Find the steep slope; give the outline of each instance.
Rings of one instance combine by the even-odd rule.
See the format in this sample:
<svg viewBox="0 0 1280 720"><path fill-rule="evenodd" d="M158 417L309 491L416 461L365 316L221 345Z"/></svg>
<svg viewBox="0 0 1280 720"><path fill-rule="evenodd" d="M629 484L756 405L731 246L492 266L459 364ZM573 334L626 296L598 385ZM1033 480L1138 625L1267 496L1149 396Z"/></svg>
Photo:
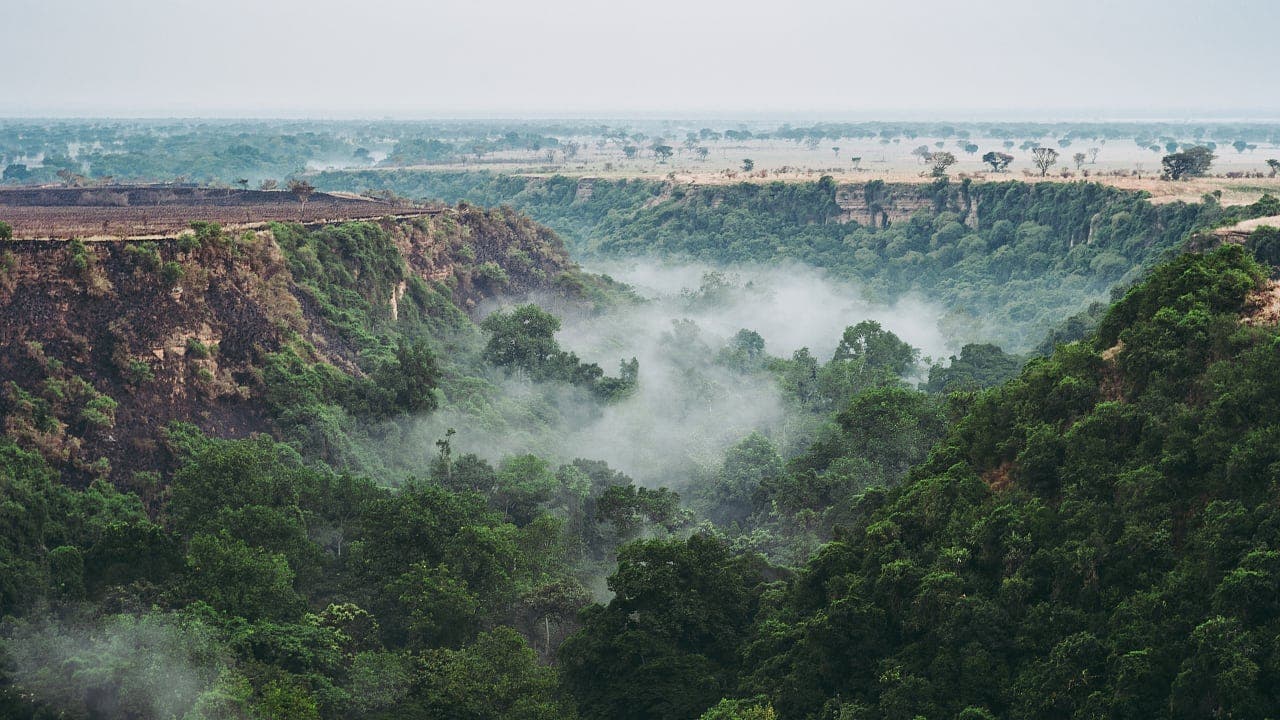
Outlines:
<svg viewBox="0 0 1280 720"><path fill-rule="evenodd" d="M1280 328L1256 321L1271 292L1262 269L1237 245L1204 255L1186 254L1158 268L1113 306L1092 339L1063 346L1050 358L1031 361L1018 379L975 398L967 414L900 489L867 491L850 511L850 523L789 582L768 586L760 571L740 572L712 595L704 584L715 571L694 560L663 588L644 589L631 582L669 554L708 554L701 538L682 551L660 542L625 555L613 580L619 596L587 617L586 628L564 646L566 677L586 717L690 717L709 703L708 688L729 688L742 705L770 706L783 718L1035 718L1270 717L1280 710L1280 512L1275 501L1280 488ZM737 650L688 642L710 624L723 628ZM656 704L635 708L637 677Z"/></svg>
<svg viewBox="0 0 1280 720"><path fill-rule="evenodd" d="M162 430L173 421L190 422L212 435L230 437L268 430L279 434L316 425L315 413L296 416L299 405L337 406L345 416L381 417L430 405L429 386L390 397L387 385L413 354L398 347L423 342L428 355L414 356L427 372L448 338L471 330L465 311L498 294L555 293L582 300L594 281L579 274L553 232L513 213L462 208L432 217L317 226L275 225L268 231L233 235L207 224L195 224L195 233L152 243L10 242L0 249L0 418L7 433L74 477L129 481L135 471L156 469L169 461Z"/></svg>

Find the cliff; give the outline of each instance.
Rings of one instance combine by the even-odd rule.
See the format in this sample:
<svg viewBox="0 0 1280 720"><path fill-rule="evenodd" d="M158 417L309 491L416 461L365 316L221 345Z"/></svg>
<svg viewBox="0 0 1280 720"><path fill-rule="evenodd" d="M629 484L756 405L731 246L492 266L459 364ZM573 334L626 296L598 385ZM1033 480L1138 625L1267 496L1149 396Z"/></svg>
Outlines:
<svg viewBox="0 0 1280 720"><path fill-rule="evenodd" d="M213 225L196 224L194 233L152 242L16 241L0 246L0 423L21 445L37 450L76 483L102 478L137 486L148 479L136 472L165 468L173 459L165 430L174 421L192 423L210 435L229 437L280 430L270 393L280 394L280 357L322 378L371 382L377 359L402 336L437 344L438 337L471 327L466 313L487 297L545 292L581 299L590 289L553 232L515 213L463 207L433 216L305 227L294 224L232 235Z"/></svg>

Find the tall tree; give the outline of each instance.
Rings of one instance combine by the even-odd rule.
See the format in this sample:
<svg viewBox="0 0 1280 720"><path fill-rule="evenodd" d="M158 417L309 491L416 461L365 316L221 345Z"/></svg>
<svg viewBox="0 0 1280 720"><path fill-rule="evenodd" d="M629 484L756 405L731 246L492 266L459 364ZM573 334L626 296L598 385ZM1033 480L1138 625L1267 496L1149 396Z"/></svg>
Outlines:
<svg viewBox="0 0 1280 720"><path fill-rule="evenodd" d="M1056 164L1059 154L1056 149L1040 146L1032 149L1033 161L1036 166L1039 170L1042 177L1046 175L1049 168Z"/></svg>
<svg viewBox="0 0 1280 720"><path fill-rule="evenodd" d="M1178 180L1188 177L1197 177L1205 175L1216 157L1208 147L1202 146L1194 146L1182 152L1172 153L1163 157L1162 162L1165 180Z"/></svg>
<svg viewBox="0 0 1280 720"><path fill-rule="evenodd" d="M989 151L983 155L981 159L985 163L989 164L994 172L1004 172L1008 166L1015 158L1011 155L1003 152Z"/></svg>

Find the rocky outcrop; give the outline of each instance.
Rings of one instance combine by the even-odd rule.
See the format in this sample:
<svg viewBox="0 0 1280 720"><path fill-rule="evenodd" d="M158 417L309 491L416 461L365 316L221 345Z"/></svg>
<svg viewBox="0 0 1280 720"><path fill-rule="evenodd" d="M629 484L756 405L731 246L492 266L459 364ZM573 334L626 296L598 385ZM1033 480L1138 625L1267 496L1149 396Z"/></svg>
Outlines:
<svg viewBox="0 0 1280 720"><path fill-rule="evenodd" d="M401 314L414 277L433 288L442 305L435 311L462 318L448 303L466 311L493 295L559 291L576 272L555 233L513 212L462 208L437 215L361 224L358 231L384 248L376 269L346 246L355 231L315 229L307 251L282 245L271 229L234 235L207 228L190 237L144 242L19 241L0 244L0 424L23 445L36 448L74 481L86 482L98 476L127 483L134 473L167 466L164 428L174 421L193 423L210 435L233 437L272 430L272 421L264 407L262 369L265 359L285 347L304 348L309 362L326 363L352 376L361 374L358 347L319 305L315 291L294 274L314 258L316 246L347 274L378 315L393 324ZM386 285L363 282L378 273L391 276ZM292 225L292 238L307 231Z"/></svg>

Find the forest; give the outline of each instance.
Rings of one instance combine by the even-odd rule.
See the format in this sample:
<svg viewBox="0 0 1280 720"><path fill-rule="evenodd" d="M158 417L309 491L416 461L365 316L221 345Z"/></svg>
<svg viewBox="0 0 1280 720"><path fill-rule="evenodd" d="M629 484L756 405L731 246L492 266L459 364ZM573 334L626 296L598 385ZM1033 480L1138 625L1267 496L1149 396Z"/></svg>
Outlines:
<svg viewBox="0 0 1280 720"><path fill-rule="evenodd" d="M851 203L831 181L685 188L658 181L597 181L585 203L576 179L406 172L378 176L392 193L457 203L439 216L234 231L203 222L175 240L108 243L6 241L0 259L0 304L35 324L4 323L0 404L0 716L18 718L862 718L1265 717L1279 706L1275 437L1280 427L1274 295L1275 230L1262 227L1241 244L1213 242L1212 228L1280 213L1271 195L1251 205L1161 203L1099 184L941 181L910 189L869 181ZM324 189L366 188L373 174L320 174Z"/></svg>

